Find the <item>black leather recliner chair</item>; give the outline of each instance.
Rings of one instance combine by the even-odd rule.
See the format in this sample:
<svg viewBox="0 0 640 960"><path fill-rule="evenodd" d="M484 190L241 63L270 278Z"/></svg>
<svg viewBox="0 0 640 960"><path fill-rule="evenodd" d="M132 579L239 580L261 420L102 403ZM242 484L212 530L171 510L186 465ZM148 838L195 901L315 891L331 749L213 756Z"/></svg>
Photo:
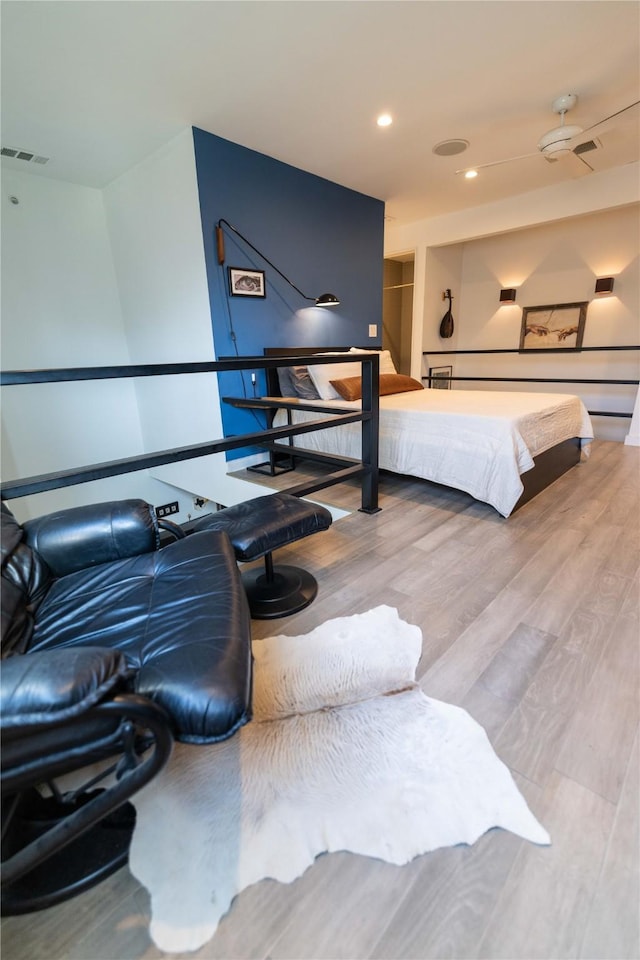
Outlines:
<svg viewBox="0 0 640 960"><path fill-rule="evenodd" d="M65 510L20 525L2 503L2 651L0 728L2 735L2 912L18 914L54 904L98 882L126 861L133 824L132 807L126 801L161 769L169 757L173 739L200 745L225 739L250 719L251 687L250 617L231 541L224 531L202 531L184 538L178 526L167 524L178 539L161 548L160 526L150 505L134 499ZM91 766L90 780L68 791L58 786L59 778ZM106 768L107 778L93 779L97 762Z"/></svg>

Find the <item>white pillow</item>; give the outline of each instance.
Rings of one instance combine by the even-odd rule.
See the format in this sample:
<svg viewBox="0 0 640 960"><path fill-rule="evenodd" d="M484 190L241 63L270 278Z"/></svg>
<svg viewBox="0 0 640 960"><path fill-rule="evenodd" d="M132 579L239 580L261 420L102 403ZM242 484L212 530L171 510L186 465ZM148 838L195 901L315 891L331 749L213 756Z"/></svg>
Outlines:
<svg viewBox="0 0 640 960"><path fill-rule="evenodd" d="M368 350L355 347L349 347L350 352L373 353L378 353L380 357L380 374L398 374L394 364L389 350Z"/></svg>
<svg viewBox="0 0 640 960"><path fill-rule="evenodd" d="M361 364L357 362L344 362L346 363L308 365L308 372L322 400L342 399L339 394L330 383L331 380L343 379L349 377L357 377L361 375Z"/></svg>

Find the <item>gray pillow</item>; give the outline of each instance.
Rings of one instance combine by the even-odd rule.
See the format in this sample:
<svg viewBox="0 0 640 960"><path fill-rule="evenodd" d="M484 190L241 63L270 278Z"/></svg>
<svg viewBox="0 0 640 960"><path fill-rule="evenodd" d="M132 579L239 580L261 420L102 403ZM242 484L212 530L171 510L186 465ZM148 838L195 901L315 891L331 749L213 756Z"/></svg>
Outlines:
<svg viewBox="0 0 640 960"><path fill-rule="evenodd" d="M295 366L277 368L278 372L278 378L282 397L296 397L300 399L320 399L320 396L311 378L306 365L299 365Z"/></svg>
<svg viewBox="0 0 640 960"><path fill-rule="evenodd" d="M293 381L292 368L288 367L281 367L277 369L280 392L282 397L293 397L297 396Z"/></svg>
<svg viewBox="0 0 640 960"><path fill-rule="evenodd" d="M320 399L320 395L310 375L306 365L298 365L290 368L294 390L297 397L301 399Z"/></svg>

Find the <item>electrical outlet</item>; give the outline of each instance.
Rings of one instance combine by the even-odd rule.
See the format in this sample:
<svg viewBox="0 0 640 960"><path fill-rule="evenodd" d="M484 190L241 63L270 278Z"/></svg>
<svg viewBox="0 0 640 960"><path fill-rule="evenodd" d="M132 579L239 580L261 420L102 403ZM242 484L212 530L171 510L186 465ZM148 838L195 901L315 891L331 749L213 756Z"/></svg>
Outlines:
<svg viewBox="0 0 640 960"><path fill-rule="evenodd" d="M369 337L372 338L377 337L377 324L369 324Z"/></svg>
<svg viewBox="0 0 640 960"><path fill-rule="evenodd" d="M194 509L203 509L206 505L208 503L208 499L203 497L196 496L193 501Z"/></svg>
<svg viewBox="0 0 640 960"><path fill-rule="evenodd" d="M162 518L179 512L179 501L175 501L155 508L157 517Z"/></svg>

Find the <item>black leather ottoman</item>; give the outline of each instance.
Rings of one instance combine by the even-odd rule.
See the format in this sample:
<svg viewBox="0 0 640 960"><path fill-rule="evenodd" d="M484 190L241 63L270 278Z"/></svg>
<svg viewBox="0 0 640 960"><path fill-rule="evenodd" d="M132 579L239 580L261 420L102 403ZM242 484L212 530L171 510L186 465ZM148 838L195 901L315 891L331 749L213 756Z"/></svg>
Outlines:
<svg viewBox="0 0 640 960"><path fill-rule="evenodd" d="M189 526L192 531L209 530L224 530L231 541L238 561L248 562L264 557L265 563L264 572L260 569L243 572L242 578L248 599L251 616L255 619L269 619L287 616L297 612L310 604L317 594L318 585L311 573L297 566L273 564L272 551L317 532L328 529L332 522L331 513L324 507L285 493L276 493L240 503L223 509L212 515L204 517Z"/></svg>

